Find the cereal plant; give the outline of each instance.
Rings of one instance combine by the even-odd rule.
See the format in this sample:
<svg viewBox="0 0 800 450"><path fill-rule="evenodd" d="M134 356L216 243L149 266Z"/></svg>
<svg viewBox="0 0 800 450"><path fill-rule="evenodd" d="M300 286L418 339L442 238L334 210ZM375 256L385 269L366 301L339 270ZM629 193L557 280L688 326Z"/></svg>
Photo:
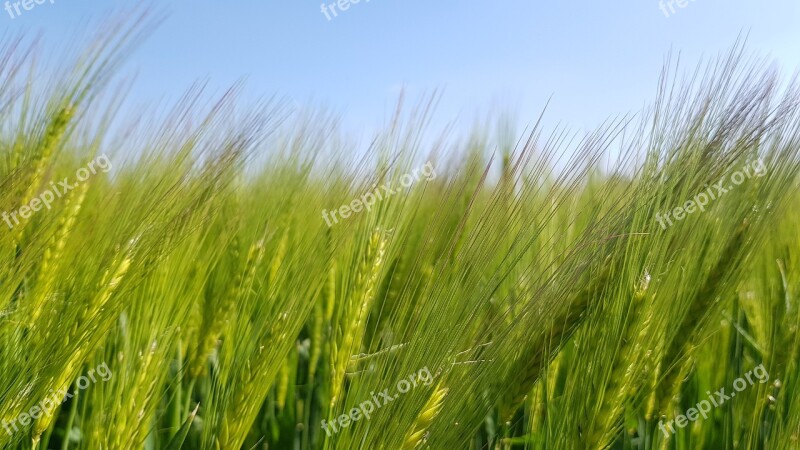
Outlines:
<svg viewBox="0 0 800 450"><path fill-rule="evenodd" d="M119 89L120 65L150 28L147 20L114 24L76 58L59 63L53 77L38 77L37 48L24 38L0 43L0 289L0 446L11 449L654 449L800 449L800 303L799 86L750 61L740 44L686 79L668 62L651 107L586 134L532 127L514 145L490 127L445 143L424 133L434 99L402 108L365 151L347 140L329 114L300 112L279 99L246 103L237 85L218 98L193 87L169 111L132 116Z"/></svg>

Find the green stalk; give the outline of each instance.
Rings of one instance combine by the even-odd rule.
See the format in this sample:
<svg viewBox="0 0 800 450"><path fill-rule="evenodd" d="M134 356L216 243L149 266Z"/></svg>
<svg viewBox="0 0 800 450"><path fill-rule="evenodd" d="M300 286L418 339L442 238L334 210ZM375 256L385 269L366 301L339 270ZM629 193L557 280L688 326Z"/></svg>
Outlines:
<svg viewBox="0 0 800 450"><path fill-rule="evenodd" d="M67 450L69 445L69 438L74 421L76 416L79 396L79 392L76 390L73 397L68 418L67 423L64 429L64 437L62 443L61 450Z"/></svg>

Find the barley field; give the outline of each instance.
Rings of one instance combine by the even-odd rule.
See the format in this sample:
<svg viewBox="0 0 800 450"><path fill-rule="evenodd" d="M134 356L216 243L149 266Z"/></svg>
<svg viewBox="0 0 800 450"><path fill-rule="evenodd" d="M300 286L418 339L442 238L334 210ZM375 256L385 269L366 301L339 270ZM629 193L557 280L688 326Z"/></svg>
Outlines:
<svg viewBox="0 0 800 450"><path fill-rule="evenodd" d="M396 116L362 153L338 132L335 116L293 109L281 100L244 101L237 86L213 99L198 86L164 111L132 114L119 87L119 67L146 28L118 25L51 76L38 76L37 51L19 39L0 42L0 417L2 449L437 449L800 449L800 193L800 86L748 55L744 44L696 69L668 61L650 106L587 134L533 127L511 138L491 126L457 137L422 138L436 99L401 103Z"/></svg>

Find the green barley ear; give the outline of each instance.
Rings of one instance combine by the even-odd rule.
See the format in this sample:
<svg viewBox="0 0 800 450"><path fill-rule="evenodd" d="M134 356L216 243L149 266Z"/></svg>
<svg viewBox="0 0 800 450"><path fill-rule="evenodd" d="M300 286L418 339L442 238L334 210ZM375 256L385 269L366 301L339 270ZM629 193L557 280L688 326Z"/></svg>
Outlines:
<svg viewBox="0 0 800 450"><path fill-rule="evenodd" d="M436 417L442 409L444 401L449 389L442 386L441 380L425 405L406 436L402 445L401 450L413 450L425 443L425 436Z"/></svg>
<svg viewBox="0 0 800 450"><path fill-rule="evenodd" d="M50 163L55 150L61 142L66 134L69 124L74 116L75 108L70 103L60 109L48 126L44 136L41 141L39 153L35 157L33 169L28 178L28 187L22 198L22 204L28 204L35 196L44 178L45 171ZM15 242L19 243L24 229L24 224L29 223L23 219L19 226L15 228L13 234Z"/></svg>
<svg viewBox="0 0 800 450"><path fill-rule="evenodd" d="M75 326L70 328L64 339L63 345L73 344L79 341L83 336L84 330L77 325L92 317L105 307L125 277L131 264L133 250L136 240L130 242L121 259L115 257L114 271L106 271L102 280L100 292L90 302L89 307L80 312ZM61 374L52 387L55 392L64 391L70 386L75 375L83 364L90 350L84 346L78 351L73 352L63 368ZM41 415L35 423L33 429L33 436L34 442L38 442L43 432L49 429L58 414Z"/></svg>
<svg viewBox="0 0 800 450"><path fill-rule="evenodd" d="M325 319L328 324L332 320L336 304L336 275L337 268L335 259L332 259L328 271L327 282L325 286Z"/></svg>
<svg viewBox="0 0 800 450"><path fill-rule="evenodd" d="M671 419L674 407L680 400L679 398L684 379L691 369L691 364L686 362L679 363L683 357L692 353L692 339L701 328L703 323L701 319L707 316L725 280L736 268L739 254L745 246L746 233L749 228L749 221L745 220L736 230L734 235L723 250L708 275L705 281L692 300L686 314L683 318L665 355L664 362L661 368L669 368L657 388L657 397L660 404L659 409L661 414Z"/></svg>
<svg viewBox="0 0 800 450"><path fill-rule="evenodd" d="M311 346L309 360L309 381L313 384L319 363L324 347L324 339L323 339L325 323L325 317L323 317L323 307L322 302L318 299L315 303L313 312L312 313L311 336Z"/></svg>
<svg viewBox="0 0 800 450"><path fill-rule="evenodd" d="M56 149L66 134L69 124L74 116L75 108L70 103L61 108L48 126L40 146L40 152L36 157L36 161L33 172L31 174L29 187L25 197L26 203L32 198L39 186L44 176L44 172L52 157Z"/></svg>
<svg viewBox="0 0 800 450"><path fill-rule="evenodd" d="M276 396L277 398L277 405L279 410L283 411L285 407L289 388L291 370L290 365L292 361L291 354L286 356L285 360L281 366L278 373L277 388Z"/></svg>
<svg viewBox="0 0 800 450"><path fill-rule="evenodd" d="M571 299L561 312L549 321L548 331L537 336L535 342L526 345L526 353L515 362L512 373L517 375L516 381L503 394L500 404L500 419L506 423L511 421L515 413L524 403L540 376L547 357L547 347L554 343L562 343L584 318L591 302L604 287L610 278L612 265L607 258L601 272L586 288Z"/></svg>
<svg viewBox="0 0 800 450"><path fill-rule="evenodd" d="M57 230L44 253L39 273L38 284L38 294L32 297L30 323L34 327L39 317L45 309L45 304L48 298L52 295L55 282L55 276L60 266L62 253L81 209L90 183L86 182L81 184L74 190L69 192L65 200L66 211L60 218Z"/></svg>
<svg viewBox="0 0 800 450"><path fill-rule="evenodd" d="M270 266L269 275L269 281L272 285L275 282L277 275L284 260L287 252L289 238L288 227L284 232L279 243Z"/></svg>
<svg viewBox="0 0 800 450"><path fill-rule="evenodd" d="M145 351L140 351L133 357L138 359L137 367L133 376L134 381L126 391L126 399L121 400L125 406L121 409L127 412L116 425L117 437L118 441L116 445L123 446L123 440L127 437L136 435L137 430L141 428L144 415L144 406L141 399L148 397L148 392L156 382L150 379L151 375L160 369L156 353L158 349L158 342L154 339Z"/></svg>
<svg viewBox="0 0 800 450"><path fill-rule="evenodd" d="M546 388L545 383L540 381L536 383L532 396L530 397L529 404L530 409L529 426L531 433L539 433L543 428L546 410L546 405L545 400L549 394L545 392Z"/></svg>
<svg viewBox="0 0 800 450"><path fill-rule="evenodd" d="M612 365L602 402L595 415L600 422L593 425L588 441L590 449L604 449L611 445L618 432L618 421L624 411L626 400L633 390L639 374L639 356L642 352L642 343L646 337L652 318L652 309L647 308L648 292L651 277L646 272L639 284L635 289L625 324L621 341ZM648 314L643 316L642 312L646 308L650 310Z"/></svg>
<svg viewBox="0 0 800 450"><path fill-rule="evenodd" d="M356 276L355 287L344 306L346 313L340 316L344 323L337 323L336 332L331 346L332 374L330 407L333 412L339 399L343 388L346 370L353 352L358 350L364 335L368 314L375 296L375 291L384 261L386 246L386 240L379 231L375 231L370 238L367 249Z"/></svg>
<svg viewBox="0 0 800 450"><path fill-rule="evenodd" d="M120 262L114 266L115 270L112 272L107 271L104 276L101 284L102 289L92 303L93 308L91 312L93 313L100 309L104 308L119 286L127 273L132 261L134 247L137 241L132 239Z"/></svg>
<svg viewBox="0 0 800 450"><path fill-rule="evenodd" d="M255 278L257 268L264 256L264 243L263 239L252 244L249 250L243 271L238 272L232 287L232 292L227 295L219 305L207 305L204 315L199 342L196 347L189 369L189 376L194 379L199 378L205 372L207 359L211 355L226 327L239 301L246 296L250 290Z"/></svg>
<svg viewBox="0 0 800 450"><path fill-rule="evenodd" d="M648 383L646 387L648 389L649 393L645 402L645 420L650 421L654 418L658 411L659 407L658 394L659 396L658 388L660 380L662 361L656 362L651 375L648 379Z"/></svg>
<svg viewBox="0 0 800 450"><path fill-rule="evenodd" d="M528 400L528 405L530 412L528 422L530 432L534 435L541 432L546 422L547 408L547 399L554 397L557 382L564 368L564 352L559 352L553 359L546 370L546 378L539 377Z"/></svg>
<svg viewBox="0 0 800 450"><path fill-rule="evenodd" d="M327 273L326 281L322 289L322 298L317 301L314 308L313 315L311 349L309 365L309 381L312 389L323 353L326 353L326 359L331 357L333 344L331 339L333 331L332 328L332 321L336 304L336 263L335 259L331 258Z"/></svg>

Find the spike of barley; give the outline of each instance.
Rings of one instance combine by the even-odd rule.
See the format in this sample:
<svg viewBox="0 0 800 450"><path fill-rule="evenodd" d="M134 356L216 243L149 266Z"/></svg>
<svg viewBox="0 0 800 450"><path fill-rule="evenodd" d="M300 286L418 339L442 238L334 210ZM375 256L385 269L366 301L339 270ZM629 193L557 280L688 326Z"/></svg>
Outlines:
<svg viewBox="0 0 800 450"><path fill-rule="evenodd" d="M386 245L386 239L382 237L380 232L375 231L370 239L365 256L362 260L356 279L356 283L353 294L349 298L345 307L351 313L343 316L347 321L337 327L335 339L332 344L332 356L331 411L335 411L335 406L339 399L343 386L346 370L354 350L361 344L365 330L367 317L374 298L374 293L381 271L384 260Z"/></svg>
<svg viewBox="0 0 800 450"><path fill-rule="evenodd" d="M278 374L277 390L276 391L277 403L279 410L283 410L285 406L289 388L290 378L290 371L291 355L288 354L284 362L280 367Z"/></svg>
<svg viewBox="0 0 800 450"><path fill-rule="evenodd" d="M545 349L553 342L562 342L575 328L582 321L591 302L604 287L610 277L612 264L607 261L603 265L601 273L582 291L571 299L560 313L551 319L548 331L538 336L537 341L527 346L527 353L518 359L512 372L519 377L503 395L500 405L500 412L501 420L508 422L512 419L514 414L525 401L539 378L546 358Z"/></svg>
<svg viewBox="0 0 800 450"><path fill-rule="evenodd" d="M611 371L601 405L594 416L600 420L599 424L593 424L588 440L590 448L599 450L607 448L612 442L618 431L618 421L623 412L628 396L633 388L638 372L638 357L641 353L641 339L645 338L652 314L645 315L642 323L638 323L643 309L647 307L647 293L650 282L650 277L647 273L636 289L634 293L618 350L611 367Z"/></svg>
<svg viewBox="0 0 800 450"><path fill-rule="evenodd" d="M444 400L450 389L442 386L442 381L440 381L425 405L420 412L417 418L405 438L401 448L403 450L413 450L424 443L426 433L443 407Z"/></svg>
<svg viewBox="0 0 800 450"><path fill-rule="evenodd" d="M251 244L245 263L244 270L239 272L236 277L230 293L217 305L217 309L205 315L202 337L197 345L189 369L189 376L194 379L202 376L206 369L206 362L216 346L234 312L237 303L247 296L254 281L257 268L264 256L264 244L263 239Z"/></svg>

